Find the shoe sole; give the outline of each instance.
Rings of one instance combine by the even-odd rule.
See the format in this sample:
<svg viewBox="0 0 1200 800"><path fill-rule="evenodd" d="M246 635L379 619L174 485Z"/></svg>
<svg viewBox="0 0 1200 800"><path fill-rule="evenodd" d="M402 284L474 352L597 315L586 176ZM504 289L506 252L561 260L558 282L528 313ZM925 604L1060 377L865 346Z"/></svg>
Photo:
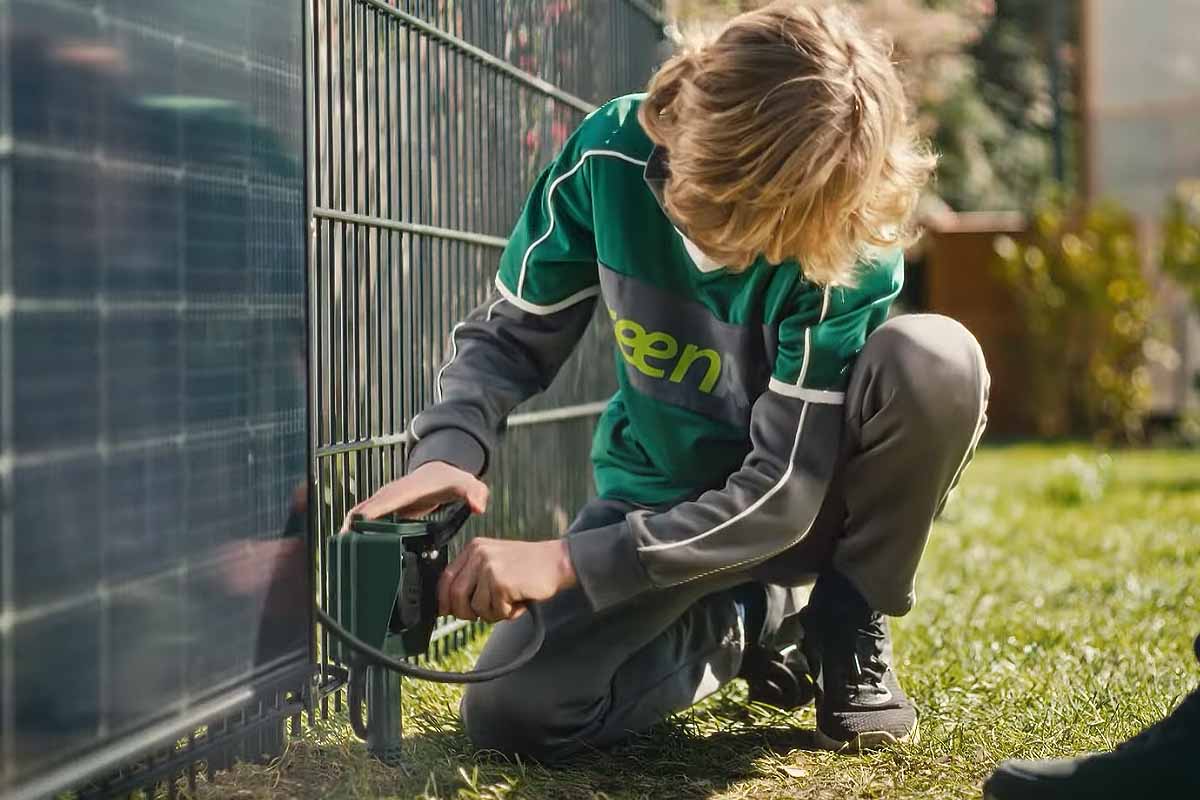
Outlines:
<svg viewBox="0 0 1200 800"><path fill-rule="evenodd" d="M898 737L894 734L884 731L869 731L858 734L855 738L848 741L837 740L824 733L818 726L815 733L815 743L821 749L842 754L852 754L881 749L901 743L908 743L915 744L919 742L919 729L916 725L911 731L903 736Z"/></svg>

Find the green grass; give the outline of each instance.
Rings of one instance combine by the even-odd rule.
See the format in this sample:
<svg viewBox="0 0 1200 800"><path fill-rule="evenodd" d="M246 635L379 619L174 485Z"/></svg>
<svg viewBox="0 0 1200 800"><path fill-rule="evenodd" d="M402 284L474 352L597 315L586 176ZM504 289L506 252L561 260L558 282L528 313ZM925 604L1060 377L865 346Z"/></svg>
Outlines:
<svg viewBox="0 0 1200 800"><path fill-rule="evenodd" d="M982 451L935 530L919 577L917 609L894 624L899 675L921 708L922 741L866 756L848 757L812 751L813 712L786 715L744 706L745 688L738 681L712 699L612 752L594 752L556 769L472 752L456 720L457 688L411 682L406 692L409 774L373 763L341 719L322 725L292 743L283 758L268 767L243 765L201 787L201 797L231 798L565 798L979 798L981 781L997 761L1010 756L1048 756L1109 747L1167 712L1200 676L1189 649L1200 624L1200 453L1123 451L1108 461L1083 448L1015 447Z"/></svg>

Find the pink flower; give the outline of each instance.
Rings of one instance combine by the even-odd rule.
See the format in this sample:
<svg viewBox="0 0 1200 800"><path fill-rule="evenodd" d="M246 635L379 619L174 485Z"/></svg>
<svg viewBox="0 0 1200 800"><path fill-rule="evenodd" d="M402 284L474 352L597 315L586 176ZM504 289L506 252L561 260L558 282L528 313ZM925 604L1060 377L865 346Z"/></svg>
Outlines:
<svg viewBox="0 0 1200 800"><path fill-rule="evenodd" d="M556 21L565 14L570 12L571 9L569 0L561 0L549 4L546 9L546 17L547 21Z"/></svg>
<svg viewBox="0 0 1200 800"><path fill-rule="evenodd" d="M553 144L556 148L561 146L565 141L569 133L567 125L563 121L555 119L551 125L551 135Z"/></svg>

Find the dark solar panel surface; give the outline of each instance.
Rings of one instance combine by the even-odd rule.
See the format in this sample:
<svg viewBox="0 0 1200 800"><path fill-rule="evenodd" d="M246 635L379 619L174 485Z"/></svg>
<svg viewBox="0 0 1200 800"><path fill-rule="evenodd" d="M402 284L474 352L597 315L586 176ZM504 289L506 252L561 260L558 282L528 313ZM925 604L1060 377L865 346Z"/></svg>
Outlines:
<svg viewBox="0 0 1200 800"><path fill-rule="evenodd" d="M302 6L290 0L0 0L0 776L0 795L38 773L185 713L214 694L283 664L308 659L303 492L306 468Z"/></svg>

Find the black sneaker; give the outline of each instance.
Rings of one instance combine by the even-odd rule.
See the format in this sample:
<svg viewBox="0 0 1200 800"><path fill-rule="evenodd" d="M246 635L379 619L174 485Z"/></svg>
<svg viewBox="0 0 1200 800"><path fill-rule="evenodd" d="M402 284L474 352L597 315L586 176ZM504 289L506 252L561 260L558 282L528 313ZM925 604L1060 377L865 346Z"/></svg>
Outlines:
<svg viewBox="0 0 1200 800"><path fill-rule="evenodd" d="M857 590L841 575L832 572L822 575L813 590L807 614L808 630L804 648L816 682L817 723L816 742L821 748L841 752L858 752L906 741L916 741L918 734L916 709L902 689L891 667L892 649L886 617L869 607Z"/></svg>
<svg viewBox="0 0 1200 800"><path fill-rule="evenodd" d="M747 680L750 701L765 704L787 711L805 706L814 701L815 689L807 659L803 647L804 630L801 615L797 614L784 620L779 630L770 636L766 644L751 644L745 652L738 676Z"/></svg>
<svg viewBox="0 0 1200 800"><path fill-rule="evenodd" d="M989 800L1124 800L1135 797L1182 799L1200 797L1200 770L1195 760L1200 756L1200 688L1186 698L1171 715L1111 751L1072 759L1016 760L1003 762L984 785L984 796ZM1200 637L1194 646L1200 661Z"/></svg>

